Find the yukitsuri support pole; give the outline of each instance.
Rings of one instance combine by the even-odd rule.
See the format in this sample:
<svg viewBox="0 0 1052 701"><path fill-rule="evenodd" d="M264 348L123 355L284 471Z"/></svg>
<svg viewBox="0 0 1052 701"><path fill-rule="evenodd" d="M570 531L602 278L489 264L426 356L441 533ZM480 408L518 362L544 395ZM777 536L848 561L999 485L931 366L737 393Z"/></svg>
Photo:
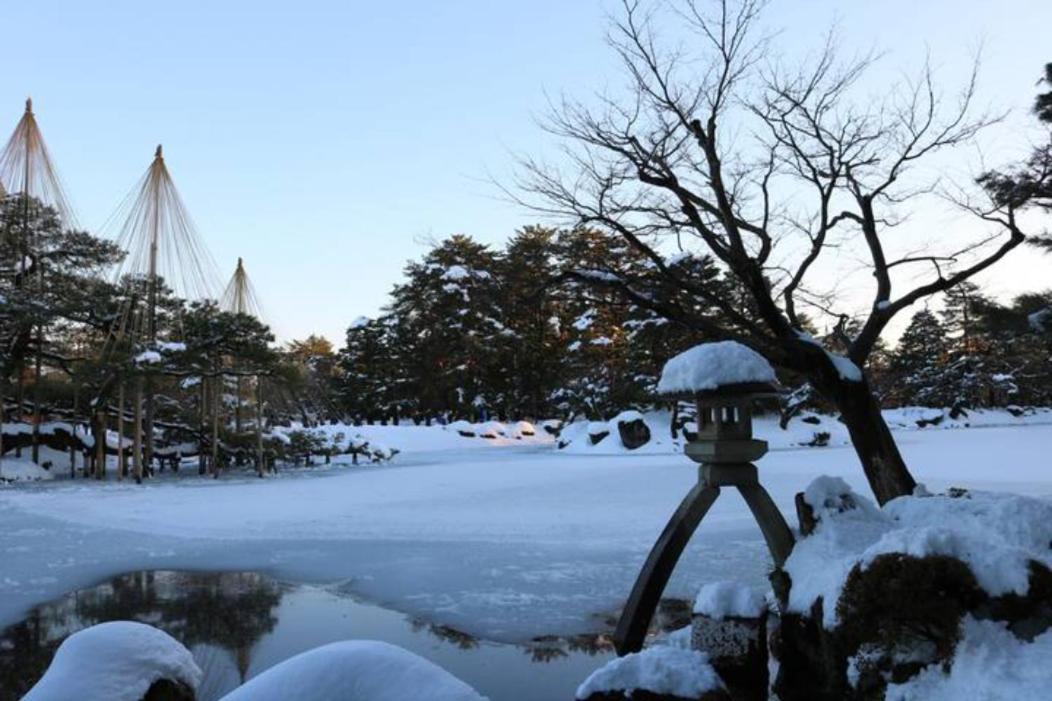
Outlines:
<svg viewBox="0 0 1052 701"><path fill-rule="evenodd" d="M262 378L257 375L256 382L256 436L257 470L258 474L261 479L264 475L265 463L262 434L263 430L263 421L262 382Z"/></svg>
<svg viewBox="0 0 1052 701"><path fill-rule="evenodd" d="M74 380L73 387L74 391L73 402L73 411L71 419L72 438L70 448L70 477L75 478L76 450L77 441L76 430L76 423L79 406L79 386Z"/></svg>
<svg viewBox="0 0 1052 701"><path fill-rule="evenodd" d="M208 395L207 386L208 381L206 377L202 376L200 380L198 423L198 467L199 475L205 475L207 470L205 447L206 405L206 399Z"/></svg>
<svg viewBox="0 0 1052 701"><path fill-rule="evenodd" d="M158 239L160 231L161 178L153 178L153 207L150 236L148 279L148 321L147 336L151 346L157 343L156 307L157 303L157 273ZM154 441L154 414L155 408L153 378L148 376L147 381L145 403L145 465L148 473L152 468ZM163 158L162 147L158 145L155 155L155 162L160 161L163 168Z"/></svg>
<svg viewBox="0 0 1052 701"><path fill-rule="evenodd" d="M141 377L136 379L136 382L133 403L133 472L136 483L141 485L143 472L142 433L142 413L143 391L143 381Z"/></svg>
<svg viewBox="0 0 1052 701"><path fill-rule="evenodd" d="M125 403L125 384L123 381L119 384L118 395L117 430L118 438L118 480L123 480L127 473L127 460L124 433L125 423L124 419Z"/></svg>
<svg viewBox="0 0 1052 701"><path fill-rule="evenodd" d="M239 373L235 378L235 434L238 439L238 451L236 457L236 464L240 466L244 464L244 458L241 449L241 445L240 441L242 428L241 405L242 401L242 379Z"/></svg>
<svg viewBox="0 0 1052 701"><path fill-rule="evenodd" d="M222 379L222 375L217 375L213 378L212 389L212 429L211 452L211 462L212 474L214 478L218 479L219 473L219 447L218 443L219 435L219 402L221 393Z"/></svg>
<svg viewBox="0 0 1052 701"><path fill-rule="evenodd" d="M107 428L104 408L96 411L95 417L97 429L95 449L96 458L95 467L95 478L101 480L105 478L106 464L106 434Z"/></svg>

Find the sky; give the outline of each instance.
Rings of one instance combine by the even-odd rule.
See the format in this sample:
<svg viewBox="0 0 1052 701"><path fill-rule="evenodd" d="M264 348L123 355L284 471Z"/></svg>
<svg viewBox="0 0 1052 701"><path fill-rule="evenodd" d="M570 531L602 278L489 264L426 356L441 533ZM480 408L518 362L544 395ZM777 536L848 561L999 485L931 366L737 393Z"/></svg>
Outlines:
<svg viewBox="0 0 1052 701"><path fill-rule="evenodd" d="M511 181L515 153L552 154L555 142L536 125L551 95L587 96L620 80L616 60L604 41L611 0L379 2L301 0L295 3L254 0L83 3L39 1L3 4L7 66L0 81L0 130L15 127L26 96L32 96L37 117L82 227L98 232L148 166L157 144L162 143L168 167L220 272L220 289L241 255L279 341L321 332L339 346L351 319L377 314L407 260L420 256L432 241L459 232L497 246L537 216L505 200L490 180ZM773 0L765 17L786 54L800 54L818 45L835 22L844 46L887 52L873 80L916 67L926 52L949 79L964 75L977 48L982 47L981 99L1013 113L989 138L997 153L1019 153L1034 136L1027 112L1048 53L1047 28L1052 25L1052 2L1023 0L995 3L967 0ZM1048 285L1052 257L1017 252L987 283L1001 296Z"/></svg>

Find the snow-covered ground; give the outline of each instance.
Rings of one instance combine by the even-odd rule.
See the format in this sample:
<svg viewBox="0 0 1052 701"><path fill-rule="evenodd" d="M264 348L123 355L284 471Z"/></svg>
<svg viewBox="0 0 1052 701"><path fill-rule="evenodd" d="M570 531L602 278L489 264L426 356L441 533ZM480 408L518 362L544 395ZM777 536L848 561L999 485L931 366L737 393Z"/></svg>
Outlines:
<svg viewBox="0 0 1052 701"><path fill-rule="evenodd" d="M587 632L603 626L602 616L620 607L649 548L696 477L696 467L677 453L590 454L558 451L540 434L532 440L464 438L441 428L368 427L376 439L402 450L393 463L373 466L288 469L272 479L228 475L220 480L159 478L143 485L61 480L4 486L0 495L0 625L17 621L31 606L117 573L139 569L255 569L292 581L345 581L348 588L377 603L493 640L521 641L538 635ZM896 437L917 478L933 492L952 486L1005 491L1052 499L1051 425L1020 421L1017 425L951 430L899 430ZM727 489L703 524L670 585L669 594L691 599L703 583L736 578L761 584L768 566L765 547L740 496ZM783 448L792 441L772 441L775 449L759 463L761 478L793 524L793 496L819 474L840 475L857 491L869 493L853 452L835 441L826 448Z"/></svg>

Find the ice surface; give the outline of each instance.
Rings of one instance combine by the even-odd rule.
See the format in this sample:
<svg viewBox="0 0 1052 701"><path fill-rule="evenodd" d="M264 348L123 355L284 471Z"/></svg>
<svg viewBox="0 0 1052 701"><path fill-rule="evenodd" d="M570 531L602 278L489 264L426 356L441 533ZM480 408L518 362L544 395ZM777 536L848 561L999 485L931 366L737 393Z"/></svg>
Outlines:
<svg viewBox="0 0 1052 701"><path fill-rule="evenodd" d="M657 388L659 394L670 394L711 390L727 384L776 382L777 378L771 364L758 353L739 343L732 341L700 344L670 359L663 368Z"/></svg>
<svg viewBox="0 0 1052 701"><path fill-rule="evenodd" d="M342 583L347 590L384 606L489 639L516 643L546 634L572 634L603 630L602 615L619 610L648 552L683 497L697 481L696 465L664 445L629 453L611 438L588 450L586 438L559 452L545 430L533 438L469 439L437 426L357 426L367 440L403 450L390 465L350 467L350 456L338 456L328 468L286 468L266 479L230 472L218 480L163 474L141 485L68 479L0 486L0 625L17 621L32 606L113 575L139 569L258 570L288 581ZM935 493L951 486L1052 497L1052 475L1046 467L1052 426L1018 423L1009 426L950 430L896 430L901 449L915 476ZM770 564L762 538L744 502L731 490L714 505L681 559L666 594L689 600L709 581L732 579L763 588ZM758 463L760 478L783 513L794 523L794 495L822 473L842 478L855 493L869 494L854 451L847 447L792 448L793 435L781 437L773 418L757 424L763 438L772 438L772 452ZM999 513L998 536L1014 547L1026 548L1046 537L1052 518L1043 518L1045 502L1021 497L995 502L976 492L971 500L935 498L946 512L927 514L937 522L952 518L960 522ZM889 531L889 524L866 519L853 528L808 541L829 551L821 569L838 578L851 539L859 540L848 564ZM883 511L916 525L925 514L907 515L913 503L896 501ZM656 440L669 440L667 423L650 423ZM793 421L792 428L819 428Z"/></svg>
<svg viewBox="0 0 1052 701"><path fill-rule="evenodd" d="M384 701L485 701L483 697L463 682L431 662L397 646L377 641L357 640L332 643L297 655L270 668L223 697L221 701Z"/></svg>
<svg viewBox="0 0 1052 701"><path fill-rule="evenodd" d="M202 675L189 650L166 633L145 624L127 621L115 621L92 626L71 635L62 642L45 674L25 697L23 701L68 701L75 698L79 701L139 701L153 683L160 679L179 681L196 690Z"/></svg>

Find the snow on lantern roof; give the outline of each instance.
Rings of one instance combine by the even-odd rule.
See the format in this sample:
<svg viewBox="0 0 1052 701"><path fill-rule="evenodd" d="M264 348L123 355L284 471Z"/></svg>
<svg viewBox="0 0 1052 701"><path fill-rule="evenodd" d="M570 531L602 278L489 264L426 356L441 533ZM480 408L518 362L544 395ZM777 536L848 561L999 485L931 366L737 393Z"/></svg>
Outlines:
<svg viewBox="0 0 1052 701"><path fill-rule="evenodd" d="M768 361L757 352L740 343L733 341L722 341L697 345L670 359L664 366L657 388L658 395L681 395L712 391L732 385L750 385L770 391L777 382L775 371Z"/></svg>

